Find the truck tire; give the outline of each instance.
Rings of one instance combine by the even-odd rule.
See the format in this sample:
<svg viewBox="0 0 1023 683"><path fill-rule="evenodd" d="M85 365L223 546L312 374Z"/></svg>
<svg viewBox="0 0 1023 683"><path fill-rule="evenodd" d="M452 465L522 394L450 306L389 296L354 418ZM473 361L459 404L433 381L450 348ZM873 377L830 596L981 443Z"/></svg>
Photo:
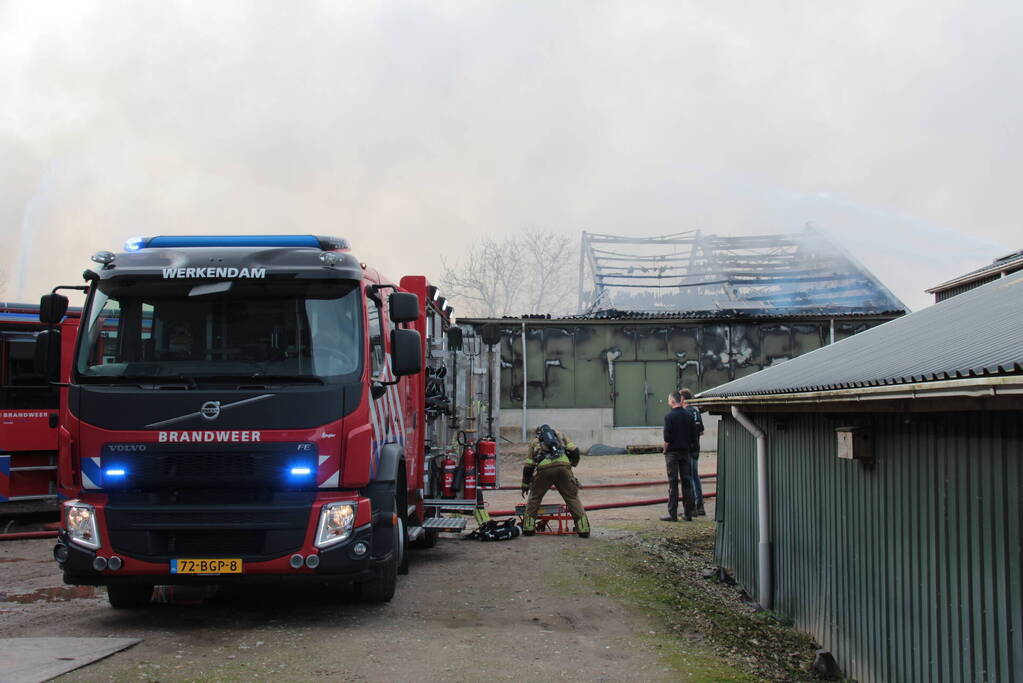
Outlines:
<svg viewBox="0 0 1023 683"><path fill-rule="evenodd" d="M439 531L432 529L426 529L422 535L416 540L410 543L410 548L417 549L426 549L433 548L437 543L439 536Z"/></svg>
<svg viewBox="0 0 1023 683"><path fill-rule="evenodd" d="M148 606L153 592L153 585L108 585L107 590L109 604L116 609L130 609Z"/></svg>
<svg viewBox="0 0 1023 683"><path fill-rule="evenodd" d="M395 508L399 529L398 541L395 547L398 554L397 573L406 576L409 572L409 549L407 503L407 496L404 471L403 469L396 485Z"/></svg>
<svg viewBox="0 0 1023 683"><path fill-rule="evenodd" d="M360 599L366 602L389 602L395 593L399 568L403 562L407 564L407 529L403 515L397 514L397 523L392 526L393 540L392 552L390 557L379 569L378 577L358 584L357 591ZM393 495L394 509L397 513L401 511L401 498L399 488L395 487Z"/></svg>

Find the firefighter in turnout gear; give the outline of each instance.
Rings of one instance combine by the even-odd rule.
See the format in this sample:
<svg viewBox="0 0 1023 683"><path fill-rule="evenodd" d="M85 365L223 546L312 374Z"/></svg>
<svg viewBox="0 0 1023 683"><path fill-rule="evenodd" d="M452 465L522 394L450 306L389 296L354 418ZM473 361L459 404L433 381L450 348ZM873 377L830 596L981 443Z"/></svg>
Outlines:
<svg viewBox="0 0 1023 683"><path fill-rule="evenodd" d="M558 490L574 518L576 531L580 537L587 538L590 534L590 526L583 506L578 495L579 485L571 469L579 464L580 450L562 433L556 432L547 424L537 427L535 438L530 442L526 464L523 469L522 494L529 494L522 524L524 536L535 535L536 517L545 494L552 485Z"/></svg>

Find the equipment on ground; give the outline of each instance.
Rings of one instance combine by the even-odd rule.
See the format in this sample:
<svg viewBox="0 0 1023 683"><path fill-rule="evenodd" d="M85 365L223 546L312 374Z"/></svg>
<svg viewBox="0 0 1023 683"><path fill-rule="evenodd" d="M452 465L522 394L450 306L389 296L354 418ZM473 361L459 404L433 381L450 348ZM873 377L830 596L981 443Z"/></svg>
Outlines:
<svg viewBox="0 0 1023 683"><path fill-rule="evenodd" d="M494 520L490 520L486 522L465 537L468 540L495 541L510 540L518 537L522 534L522 530L517 524L515 518L511 518L500 522Z"/></svg>

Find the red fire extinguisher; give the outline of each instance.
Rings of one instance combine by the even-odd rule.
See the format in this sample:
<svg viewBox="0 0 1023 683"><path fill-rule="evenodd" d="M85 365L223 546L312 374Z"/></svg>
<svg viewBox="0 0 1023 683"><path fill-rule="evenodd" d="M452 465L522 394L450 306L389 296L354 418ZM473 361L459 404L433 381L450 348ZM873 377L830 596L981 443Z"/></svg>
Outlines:
<svg viewBox="0 0 1023 683"><path fill-rule="evenodd" d="M481 439L477 444L477 458L480 475L479 476L479 484L480 488L491 488L497 486L497 475L496 442L491 439Z"/></svg>
<svg viewBox="0 0 1023 683"><path fill-rule="evenodd" d="M442 473L441 484L441 498L455 498L455 481L458 464L454 457L450 454L446 454L441 462L441 469Z"/></svg>
<svg viewBox="0 0 1023 683"><path fill-rule="evenodd" d="M475 452L470 442L464 445L462 453L462 464L464 475L463 494L463 498L470 500L475 500L476 496L477 480L477 465Z"/></svg>

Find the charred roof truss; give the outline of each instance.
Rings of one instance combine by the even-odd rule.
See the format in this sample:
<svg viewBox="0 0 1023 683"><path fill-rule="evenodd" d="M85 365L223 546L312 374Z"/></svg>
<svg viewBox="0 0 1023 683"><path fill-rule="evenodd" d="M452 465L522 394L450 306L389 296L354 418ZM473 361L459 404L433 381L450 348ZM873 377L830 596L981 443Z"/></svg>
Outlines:
<svg viewBox="0 0 1023 683"><path fill-rule="evenodd" d="M788 310L822 309L849 312L905 310L905 306L862 265L810 227L801 233L728 237L702 233L696 230L652 237L633 237L582 232L579 286L579 312L585 315L604 308L648 311L741 309L746 308Z"/></svg>

